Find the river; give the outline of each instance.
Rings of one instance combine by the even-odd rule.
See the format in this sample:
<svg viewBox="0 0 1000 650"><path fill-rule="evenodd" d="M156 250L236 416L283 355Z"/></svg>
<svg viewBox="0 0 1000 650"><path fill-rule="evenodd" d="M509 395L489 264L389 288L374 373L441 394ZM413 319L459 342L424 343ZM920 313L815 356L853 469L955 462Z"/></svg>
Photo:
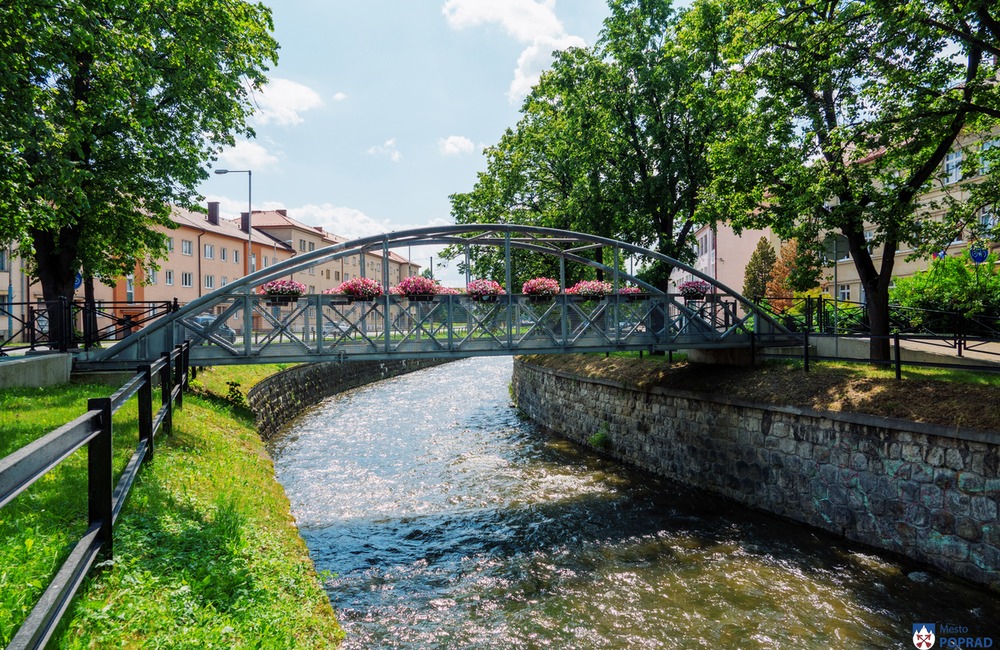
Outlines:
<svg viewBox="0 0 1000 650"><path fill-rule="evenodd" d="M621 465L544 432L518 415L509 398L510 358L478 358L448 364L357 389L324 401L295 420L270 444L279 481L284 485L299 527L347 635L345 648L912 648L913 623L963 625L973 633L994 634L1000 647L1000 598L895 558Z"/></svg>

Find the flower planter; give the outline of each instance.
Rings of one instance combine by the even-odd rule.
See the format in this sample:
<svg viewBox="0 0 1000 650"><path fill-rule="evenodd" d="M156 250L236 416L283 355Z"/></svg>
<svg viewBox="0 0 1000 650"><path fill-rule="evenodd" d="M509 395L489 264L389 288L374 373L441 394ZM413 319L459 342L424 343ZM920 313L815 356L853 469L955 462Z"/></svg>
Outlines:
<svg viewBox="0 0 1000 650"><path fill-rule="evenodd" d="M528 302L534 304L551 302L555 296L549 295L527 295Z"/></svg>
<svg viewBox="0 0 1000 650"><path fill-rule="evenodd" d="M286 306L298 301L298 296L286 295L269 295L265 297L266 304L269 306Z"/></svg>
<svg viewBox="0 0 1000 650"><path fill-rule="evenodd" d="M498 295L489 294L485 295L475 295L471 296L471 299L476 302L497 302L499 297Z"/></svg>
<svg viewBox="0 0 1000 650"><path fill-rule="evenodd" d="M343 305L350 304L354 301L354 297L347 295L332 295L328 300L328 305L333 306L338 306Z"/></svg>
<svg viewBox="0 0 1000 650"><path fill-rule="evenodd" d="M429 302L435 299L435 294L417 294L413 295L405 296L411 302Z"/></svg>
<svg viewBox="0 0 1000 650"><path fill-rule="evenodd" d="M621 294L624 298L626 302L636 302L649 299L650 294L646 293L629 293L625 294Z"/></svg>

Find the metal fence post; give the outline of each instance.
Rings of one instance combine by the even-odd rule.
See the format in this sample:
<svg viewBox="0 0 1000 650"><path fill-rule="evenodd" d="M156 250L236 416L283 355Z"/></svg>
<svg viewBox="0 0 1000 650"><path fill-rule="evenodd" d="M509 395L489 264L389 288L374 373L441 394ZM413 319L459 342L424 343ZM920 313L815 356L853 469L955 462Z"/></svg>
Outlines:
<svg viewBox="0 0 1000 650"><path fill-rule="evenodd" d="M138 367L137 371L143 375L143 382L139 390L137 398L139 411L138 415L139 437L140 442L147 441L147 450L145 455L144 462L152 458L154 450L152 404L152 377L151 366L147 364Z"/></svg>
<svg viewBox="0 0 1000 650"><path fill-rule="evenodd" d="M900 335L897 330L894 334L894 344L895 366L895 376L897 380L901 380L902 377L901 372Z"/></svg>
<svg viewBox="0 0 1000 650"><path fill-rule="evenodd" d="M99 420L100 433L88 443L88 516L90 525L100 524L100 533L103 543L102 552L109 558L113 551L112 529L113 517L113 492L114 488L112 462L112 403L110 398L93 398L88 401L88 410L100 410Z"/></svg>
<svg viewBox="0 0 1000 650"><path fill-rule="evenodd" d="M170 362L170 353L164 352L161 356L164 361L163 365L160 370L161 406L166 406L162 423L163 428L166 435L172 433L172 406L171 402L172 384L171 380L172 376L172 370Z"/></svg>
<svg viewBox="0 0 1000 650"><path fill-rule="evenodd" d="M809 334L808 330L803 333L803 355L804 371L809 373Z"/></svg>
<svg viewBox="0 0 1000 650"><path fill-rule="evenodd" d="M183 408L183 395L185 383L185 374L183 346L179 345L174 348L175 354L174 365L174 378L173 385L180 388L176 401L176 408ZM172 389L171 396L172 398Z"/></svg>

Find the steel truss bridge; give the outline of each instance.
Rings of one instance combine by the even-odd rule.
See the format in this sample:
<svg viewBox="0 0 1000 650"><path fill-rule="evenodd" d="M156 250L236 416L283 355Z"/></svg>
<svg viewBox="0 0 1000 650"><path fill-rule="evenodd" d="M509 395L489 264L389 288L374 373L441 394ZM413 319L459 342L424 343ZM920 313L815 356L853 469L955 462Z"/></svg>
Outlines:
<svg viewBox="0 0 1000 650"><path fill-rule="evenodd" d="M79 354L76 363L80 369L124 369L151 362L186 339L193 342L189 361L194 365L340 361L401 358L453 358L516 354L742 348L783 340L786 330L738 293L677 260L631 244L582 233L526 226L484 224L413 229L363 238L303 254L254 273L187 304L106 349L92 349ZM361 277L365 275L367 253L381 254L381 285L389 287L389 253L395 249L444 243L465 251L466 261L487 252L504 261L504 287L511 289L515 250L557 257L561 287L565 291L567 265L579 264L601 270L616 291L597 301L563 293L546 299L517 294L500 295L493 301L477 301L466 295L437 295L427 299L412 299L387 293L371 301L353 300L345 296L313 294L287 300L269 298L258 291L261 284L349 256L360 256ZM659 260L708 282L714 290L703 299L692 300L663 292L624 271L625 265L638 266ZM619 287L638 286L643 293L636 295L618 294ZM601 248L603 264L587 257L586 253Z"/></svg>

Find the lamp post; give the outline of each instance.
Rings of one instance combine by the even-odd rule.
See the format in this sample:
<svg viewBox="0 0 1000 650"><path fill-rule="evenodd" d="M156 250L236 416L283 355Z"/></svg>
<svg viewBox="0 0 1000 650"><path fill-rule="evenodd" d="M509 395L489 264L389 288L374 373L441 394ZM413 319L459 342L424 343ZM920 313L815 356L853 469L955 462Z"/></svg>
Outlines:
<svg viewBox="0 0 1000 650"><path fill-rule="evenodd" d="M223 175L231 173L246 173L248 176L248 201L247 238L248 242L247 257L247 275L251 274L252 244L252 169L242 170L216 169L214 173L218 175Z"/></svg>

